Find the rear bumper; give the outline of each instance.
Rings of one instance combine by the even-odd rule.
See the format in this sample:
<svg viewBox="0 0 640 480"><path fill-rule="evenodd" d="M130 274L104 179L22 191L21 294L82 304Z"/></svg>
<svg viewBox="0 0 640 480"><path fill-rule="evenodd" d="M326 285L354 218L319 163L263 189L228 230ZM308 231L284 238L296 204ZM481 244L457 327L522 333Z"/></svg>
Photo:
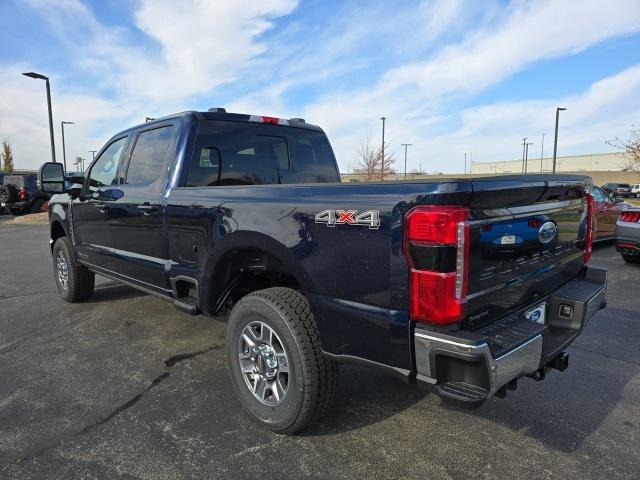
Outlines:
<svg viewBox="0 0 640 480"><path fill-rule="evenodd" d="M416 377L419 382L435 385L440 394L463 402L479 404L489 396L501 393L510 382L523 376L541 374L561 356L564 361L563 352L577 337L594 314L606 305L607 270L586 267L583 277L573 280L542 301L546 307L546 323L542 325L526 319L523 311L515 312L480 331L443 332L416 328L414 335Z"/></svg>
<svg viewBox="0 0 640 480"><path fill-rule="evenodd" d="M622 253L634 255L640 255L640 223L622 222L618 221L616 225L616 250Z"/></svg>

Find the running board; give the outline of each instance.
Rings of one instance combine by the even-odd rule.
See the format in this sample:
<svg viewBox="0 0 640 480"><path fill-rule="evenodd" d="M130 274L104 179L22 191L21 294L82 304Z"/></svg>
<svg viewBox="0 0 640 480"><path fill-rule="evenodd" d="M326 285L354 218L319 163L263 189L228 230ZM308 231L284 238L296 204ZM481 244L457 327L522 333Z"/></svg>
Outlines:
<svg viewBox="0 0 640 480"><path fill-rule="evenodd" d="M200 309L198 304L198 300L196 297L188 296L186 297L182 297L178 299L173 299L173 304L175 308L183 312L187 313L191 315L196 315L200 313Z"/></svg>

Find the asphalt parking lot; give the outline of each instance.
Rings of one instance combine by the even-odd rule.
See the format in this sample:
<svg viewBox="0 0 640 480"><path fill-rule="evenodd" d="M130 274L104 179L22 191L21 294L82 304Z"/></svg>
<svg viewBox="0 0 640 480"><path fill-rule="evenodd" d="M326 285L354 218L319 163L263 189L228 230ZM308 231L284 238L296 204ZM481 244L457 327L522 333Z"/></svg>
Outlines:
<svg viewBox="0 0 640 480"><path fill-rule="evenodd" d="M609 307L598 314L570 351L570 367L565 373L553 372L541 383L526 378L505 400L492 399L476 411L459 410L444 406L436 395L422 392L380 373L356 366L343 366L335 405L330 415L301 436L281 436L257 428L239 406L230 388L223 347L225 320L183 314L161 300L102 279L89 303L70 305L60 299L53 282L46 225L11 225L0 219L0 478L15 479L126 478L178 479L183 478L432 478L581 478L640 478L640 267L626 266L611 245L597 247L593 264L610 268Z"/></svg>

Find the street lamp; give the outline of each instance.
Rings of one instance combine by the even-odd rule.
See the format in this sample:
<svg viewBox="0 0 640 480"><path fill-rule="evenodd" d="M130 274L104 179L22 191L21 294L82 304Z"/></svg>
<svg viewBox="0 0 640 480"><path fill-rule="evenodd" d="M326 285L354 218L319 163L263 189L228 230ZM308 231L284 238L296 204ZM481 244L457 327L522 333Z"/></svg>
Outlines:
<svg viewBox="0 0 640 480"><path fill-rule="evenodd" d="M542 133L541 152L541 170L539 171L543 172L543 163L544 145L544 141L546 133Z"/></svg>
<svg viewBox="0 0 640 480"><path fill-rule="evenodd" d="M407 147L412 145L413 144L404 143L400 145L405 147L404 164L404 180L406 180L407 174Z"/></svg>
<svg viewBox="0 0 640 480"><path fill-rule="evenodd" d="M53 127L51 103L50 86L49 78L47 76L34 72L27 72L22 75L35 79L45 80L46 84L47 101L48 109L49 127L50 133L51 153L53 162L56 162Z"/></svg>
<svg viewBox="0 0 640 480"><path fill-rule="evenodd" d="M527 137L525 137L521 140L523 140L522 144L523 146L522 167L522 171L524 174L525 168L525 154Z"/></svg>
<svg viewBox="0 0 640 480"><path fill-rule="evenodd" d="M556 112L555 132L554 143L553 167L553 172L555 175L556 171L556 165L557 149L558 127L559 119L559 115L560 111L563 111L567 109L562 107L557 107Z"/></svg>
<svg viewBox="0 0 640 480"><path fill-rule="evenodd" d="M74 122L63 121L61 122L62 138L63 158L64 171L66 175L67 170L66 157L65 140L64 131L64 127L65 125L74 124Z"/></svg>
<svg viewBox="0 0 640 480"><path fill-rule="evenodd" d="M528 156L529 146L534 144L532 142L528 142L526 143L525 152L525 159L524 172L526 175L528 168Z"/></svg>
<svg viewBox="0 0 640 480"><path fill-rule="evenodd" d="M384 154L385 142L385 125L386 117L382 116L384 117L379 118L382 120L382 135L381 156L381 181L384 181L384 162L385 158Z"/></svg>
<svg viewBox="0 0 640 480"><path fill-rule="evenodd" d="M95 153L98 151L92 150L88 152L92 154L92 162L95 158Z"/></svg>

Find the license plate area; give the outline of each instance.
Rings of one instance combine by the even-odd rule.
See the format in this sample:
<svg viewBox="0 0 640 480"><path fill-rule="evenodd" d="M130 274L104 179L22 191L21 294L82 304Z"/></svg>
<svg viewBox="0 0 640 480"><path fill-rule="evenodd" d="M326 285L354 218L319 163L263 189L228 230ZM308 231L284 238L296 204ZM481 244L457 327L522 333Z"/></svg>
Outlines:
<svg viewBox="0 0 640 480"><path fill-rule="evenodd" d="M524 313L524 317L528 320L537 323L541 324L545 324L546 318L546 302L540 304Z"/></svg>
<svg viewBox="0 0 640 480"><path fill-rule="evenodd" d="M516 243L516 236L514 235L503 235L501 238L501 244L504 245L512 245Z"/></svg>

